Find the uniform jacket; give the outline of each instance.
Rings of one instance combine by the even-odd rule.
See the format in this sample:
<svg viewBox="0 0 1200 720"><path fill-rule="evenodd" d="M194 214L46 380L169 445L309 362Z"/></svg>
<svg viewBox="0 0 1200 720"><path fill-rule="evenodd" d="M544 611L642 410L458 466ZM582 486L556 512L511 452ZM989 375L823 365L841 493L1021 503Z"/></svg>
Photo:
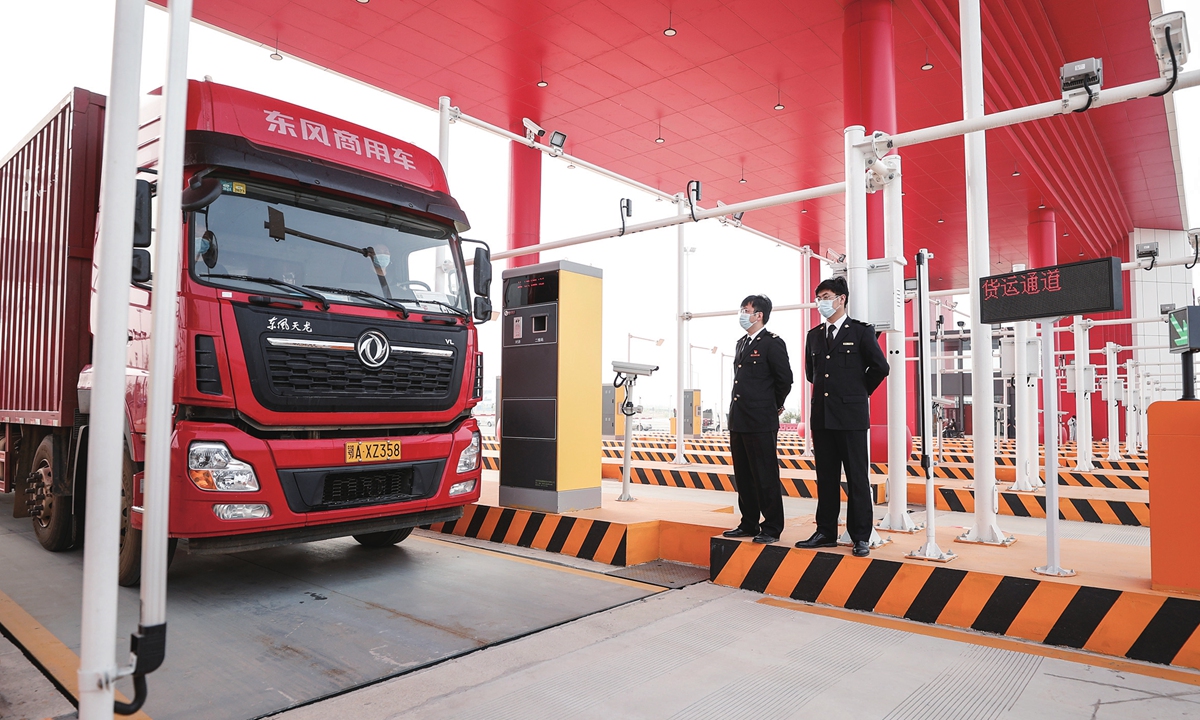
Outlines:
<svg viewBox="0 0 1200 720"><path fill-rule="evenodd" d="M868 430L870 426L868 398L889 373L889 365L877 341L873 325L848 317L831 343L827 339L826 323L815 326L807 335L805 353L805 371L807 379L813 384L811 411L811 421L813 429L841 430Z"/></svg>
<svg viewBox="0 0 1200 720"><path fill-rule="evenodd" d="M729 428L731 432L754 433L778 431L779 411L783 406L793 384L793 375L785 343L780 337L764 328L753 339L746 343L739 342L740 350L735 352L734 365L734 381L729 416Z"/></svg>

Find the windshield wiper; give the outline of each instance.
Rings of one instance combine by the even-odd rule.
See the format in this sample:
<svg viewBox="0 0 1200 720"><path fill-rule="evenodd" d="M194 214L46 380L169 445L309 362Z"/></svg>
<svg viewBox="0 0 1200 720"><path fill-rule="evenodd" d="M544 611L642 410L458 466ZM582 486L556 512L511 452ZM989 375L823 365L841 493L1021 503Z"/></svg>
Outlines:
<svg viewBox="0 0 1200 720"><path fill-rule="evenodd" d="M310 285L305 285L305 287L358 297L369 298L377 301L395 309L399 310L403 318L407 319L409 314L409 310L399 303L395 301L365 290L351 289L330 286Z"/></svg>
<svg viewBox="0 0 1200 720"><path fill-rule="evenodd" d="M325 296L304 287L273 278L234 274L214 273L199 276L203 278L212 278L231 279L252 282L256 282L289 289L295 292L313 299L320 303L323 309L328 311L330 304Z"/></svg>
<svg viewBox="0 0 1200 720"><path fill-rule="evenodd" d="M430 303L439 305L449 310L451 314L464 318L468 317L468 314L460 309L441 301L430 299L426 300L402 298L399 302L406 302L420 304Z"/></svg>

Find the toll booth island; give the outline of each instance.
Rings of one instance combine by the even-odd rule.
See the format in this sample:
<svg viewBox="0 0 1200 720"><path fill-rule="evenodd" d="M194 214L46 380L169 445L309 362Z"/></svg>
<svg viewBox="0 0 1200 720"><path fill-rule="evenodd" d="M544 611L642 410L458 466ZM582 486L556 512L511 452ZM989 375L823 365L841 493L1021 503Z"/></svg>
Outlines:
<svg viewBox="0 0 1200 720"><path fill-rule="evenodd" d="M595 508L601 505L601 458L595 449L601 445L601 332L602 270L562 260L507 270L503 274L503 315L501 369L503 380L500 435L501 458L499 500L505 506L557 512Z"/></svg>

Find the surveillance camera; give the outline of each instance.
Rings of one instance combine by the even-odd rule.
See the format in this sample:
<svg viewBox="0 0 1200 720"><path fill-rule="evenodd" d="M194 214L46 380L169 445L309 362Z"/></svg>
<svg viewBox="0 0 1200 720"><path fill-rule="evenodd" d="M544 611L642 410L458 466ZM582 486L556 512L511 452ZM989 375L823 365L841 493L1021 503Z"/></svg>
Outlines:
<svg viewBox="0 0 1200 720"><path fill-rule="evenodd" d="M1187 233L1189 245L1195 250L1200 243L1200 228L1188 229Z"/></svg>
<svg viewBox="0 0 1200 720"><path fill-rule="evenodd" d="M614 360L612 364L614 372L625 375L644 376L649 376L654 372L658 370L659 366L648 365Z"/></svg>
<svg viewBox="0 0 1200 720"><path fill-rule="evenodd" d="M542 137L546 134L545 130L537 124L528 118L523 118L523 123L528 136Z"/></svg>
<svg viewBox="0 0 1200 720"><path fill-rule="evenodd" d="M1177 69L1186 63L1190 47L1185 15L1182 11L1178 11L1160 15L1150 21L1150 28L1161 77L1171 77ZM1171 57L1173 48L1175 62L1173 66ZM1166 39L1169 31L1170 42Z"/></svg>

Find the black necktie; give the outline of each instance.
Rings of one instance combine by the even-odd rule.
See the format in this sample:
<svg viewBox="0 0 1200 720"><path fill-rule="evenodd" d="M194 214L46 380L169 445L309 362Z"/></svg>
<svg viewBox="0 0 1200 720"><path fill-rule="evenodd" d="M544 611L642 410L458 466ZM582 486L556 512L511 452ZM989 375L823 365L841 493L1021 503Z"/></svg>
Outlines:
<svg viewBox="0 0 1200 720"><path fill-rule="evenodd" d="M832 348L836 333L836 326L830 322L827 326L827 343L830 348Z"/></svg>
<svg viewBox="0 0 1200 720"><path fill-rule="evenodd" d="M743 351L744 351L749 340L749 336L744 336L740 341L739 339L738 347L736 351L736 354L738 358L738 362L740 362Z"/></svg>

